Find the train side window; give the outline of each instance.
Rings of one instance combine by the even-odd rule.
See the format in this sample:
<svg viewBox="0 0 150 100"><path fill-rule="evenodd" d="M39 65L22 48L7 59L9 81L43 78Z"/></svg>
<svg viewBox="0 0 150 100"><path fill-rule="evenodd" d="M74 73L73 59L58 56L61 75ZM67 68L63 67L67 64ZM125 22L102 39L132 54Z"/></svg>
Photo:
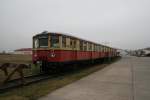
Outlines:
<svg viewBox="0 0 150 100"><path fill-rule="evenodd" d="M95 43L93 46L93 51L95 51Z"/></svg>
<svg viewBox="0 0 150 100"><path fill-rule="evenodd" d="M97 51L99 51L99 45L97 45Z"/></svg>
<svg viewBox="0 0 150 100"><path fill-rule="evenodd" d="M100 44L99 46L99 51L101 52L102 51L101 46Z"/></svg>
<svg viewBox="0 0 150 100"><path fill-rule="evenodd" d="M91 43L87 43L90 45L88 47L90 52L92 49L92 44Z"/></svg>
<svg viewBox="0 0 150 100"><path fill-rule="evenodd" d="M95 45L95 51L97 51L97 45Z"/></svg>
<svg viewBox="0 0 150 100"><path fill-rule="evenodd" d="M100 51L100 45L98 45L98 51Z"/></svg>
<svg viewBox="0 0 150 100"><path fill-rule="evenodd" d="M59 36L57 35L52 35L49 37L51 37L50 41L51 39L51 47L55 48L59 48Z"/></svg>
<svg viewBox="0 0 150 100"><path fill-rule="evenodd" d="M76 41L75 39L73 43L75 44L73 44L75 49L76 49Z"/></svg>
<svg viewBox="0 0 150 100"><path fill-rule="evenodd" d="M105 52L105 47L103 45L103 52Z"/></svg>
<svg viewBox="0 0 150 100"><path fill-rule="evenodd" d="M96 51L98 51L98 45L96 45Z"/></svg>
<svg viewBox="0 0 150 100"><path fill-rule="evenodd" d="M62 47L66 48L66 37L64 36L62 36Z"/></svg>
<svg viewBox="0 0 150 100"><path fill-rule="evenodd" d="M73 48L73 41L70 37L70 48Z"/></svg>
<svg viewBox="0 0 150 100"><path fill-rule="evenodd" d="M84 42L84 46L83 47L84 51L87 51L87 42Z"/></svg>
<svg viewBox="0 0 150 100"><path fill-rule="evenodd" d="M76 48L76 41L74 39L70 39L70 46L73 50L74 49Z"/></svg>
<svg viewBox="0 0 150 100"><path fill-rule="evenodd" d="M106 52L106 47L104 47L104 52Z"/></svg>
<svg viewBox="0 0 150 100"><path fill-rule="evenodd" d="M97 51L97 45L95 45L96 50L94 51Z"/></svg>
<svg viewBox="0 0 150 100"><path fill-rule="evenodd" d="M101 52L103 52L103 46L101 46Z"/></svg>
<svg viewBox="0 0 150 100"><path fill-rule="evenodd" d="M96 51L96 45L94 45L94 51Z"/></svg>
<svg viewBox="0 0 150 100"><path fill-rule="evenodd" d="M95 51L97 51L97 45L95 45Z"/></svg>
<svg viewBox="0 0 150 100"><path fill-rule="evenodd" d="M83 51L83 41L81 39L80 44L80 50Z"/></svg>
<svg viewBox="0 0 150 100"><path fill-rule="evenodd" d="M90 49L92 52L92 44L90 42Z"/></svg>
<svg viewBox="0 0 150 100"><path fill-rule="evenodd" d="M98 45L99 53L100 51L100 45Z"/></svg>
<svg viewBox="0 0 150 100"><path fill-rule="evenodd" d="M68 36L66 39L66 47L69 48L70 48L70 38Z"/></svg>

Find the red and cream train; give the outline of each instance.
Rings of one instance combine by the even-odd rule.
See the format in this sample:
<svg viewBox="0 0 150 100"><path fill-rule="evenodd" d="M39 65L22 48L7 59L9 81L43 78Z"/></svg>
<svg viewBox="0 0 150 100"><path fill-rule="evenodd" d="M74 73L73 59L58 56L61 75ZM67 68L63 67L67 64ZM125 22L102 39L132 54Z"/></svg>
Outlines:
<svg viewBox="0 0 150 100"><path fill-rule="evenodd" d="M97 60L101 60L105 58L113 58L117 56L117 50L114 48L107 46L99 44L76 37L70 35L59 33L44 32L33 36L33 53L32 57L33 59L33 63L40 63L42 66L42 70L45 71L55 65L60 65L65 64L76 63L89 62Z"/></svg>

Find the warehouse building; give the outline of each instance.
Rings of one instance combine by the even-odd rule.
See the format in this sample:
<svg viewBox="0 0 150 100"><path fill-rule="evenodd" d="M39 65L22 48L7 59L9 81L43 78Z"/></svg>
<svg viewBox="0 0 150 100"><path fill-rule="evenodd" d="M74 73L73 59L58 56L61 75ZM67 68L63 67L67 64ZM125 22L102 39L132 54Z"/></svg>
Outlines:
<svg viewBox="0 0 150 100"><path fill-rule="evenodd" d="M22 48L20 49L14 50L14 54L18 54L31 55L32 53L32 48Z"/></svg>

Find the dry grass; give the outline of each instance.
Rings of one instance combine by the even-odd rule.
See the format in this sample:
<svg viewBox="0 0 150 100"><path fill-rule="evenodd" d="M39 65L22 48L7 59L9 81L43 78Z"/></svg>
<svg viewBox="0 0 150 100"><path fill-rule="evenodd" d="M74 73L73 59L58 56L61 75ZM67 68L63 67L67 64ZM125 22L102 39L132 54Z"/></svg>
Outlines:
<svg viewBox="0 0 150 100"><path fill-rule="evenodd" d="M32 61L32 56L30 55L26 55L12 54L1 54L0 57L0 63L9 63L7 62L12 63L31 63Z"/></svg>

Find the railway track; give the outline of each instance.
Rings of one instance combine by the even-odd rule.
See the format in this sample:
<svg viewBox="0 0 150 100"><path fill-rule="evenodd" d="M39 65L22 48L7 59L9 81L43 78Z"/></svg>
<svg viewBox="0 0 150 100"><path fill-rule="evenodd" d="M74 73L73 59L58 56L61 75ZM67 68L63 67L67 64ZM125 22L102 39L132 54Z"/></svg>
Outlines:
<svg viewBox="0 0 150 100"><path fill-rule="evenodd" d="M8 81L7 84L4 84L0 86L0 93L3 93L8 91L17 87L26 86L30 84L31 84L44 80L53 78L57 76L58 75L52 75L42 74L38 74L40 75L36 75L24 77L25 81L26 82L22 83L21 79L16 79Z"/></svg>

